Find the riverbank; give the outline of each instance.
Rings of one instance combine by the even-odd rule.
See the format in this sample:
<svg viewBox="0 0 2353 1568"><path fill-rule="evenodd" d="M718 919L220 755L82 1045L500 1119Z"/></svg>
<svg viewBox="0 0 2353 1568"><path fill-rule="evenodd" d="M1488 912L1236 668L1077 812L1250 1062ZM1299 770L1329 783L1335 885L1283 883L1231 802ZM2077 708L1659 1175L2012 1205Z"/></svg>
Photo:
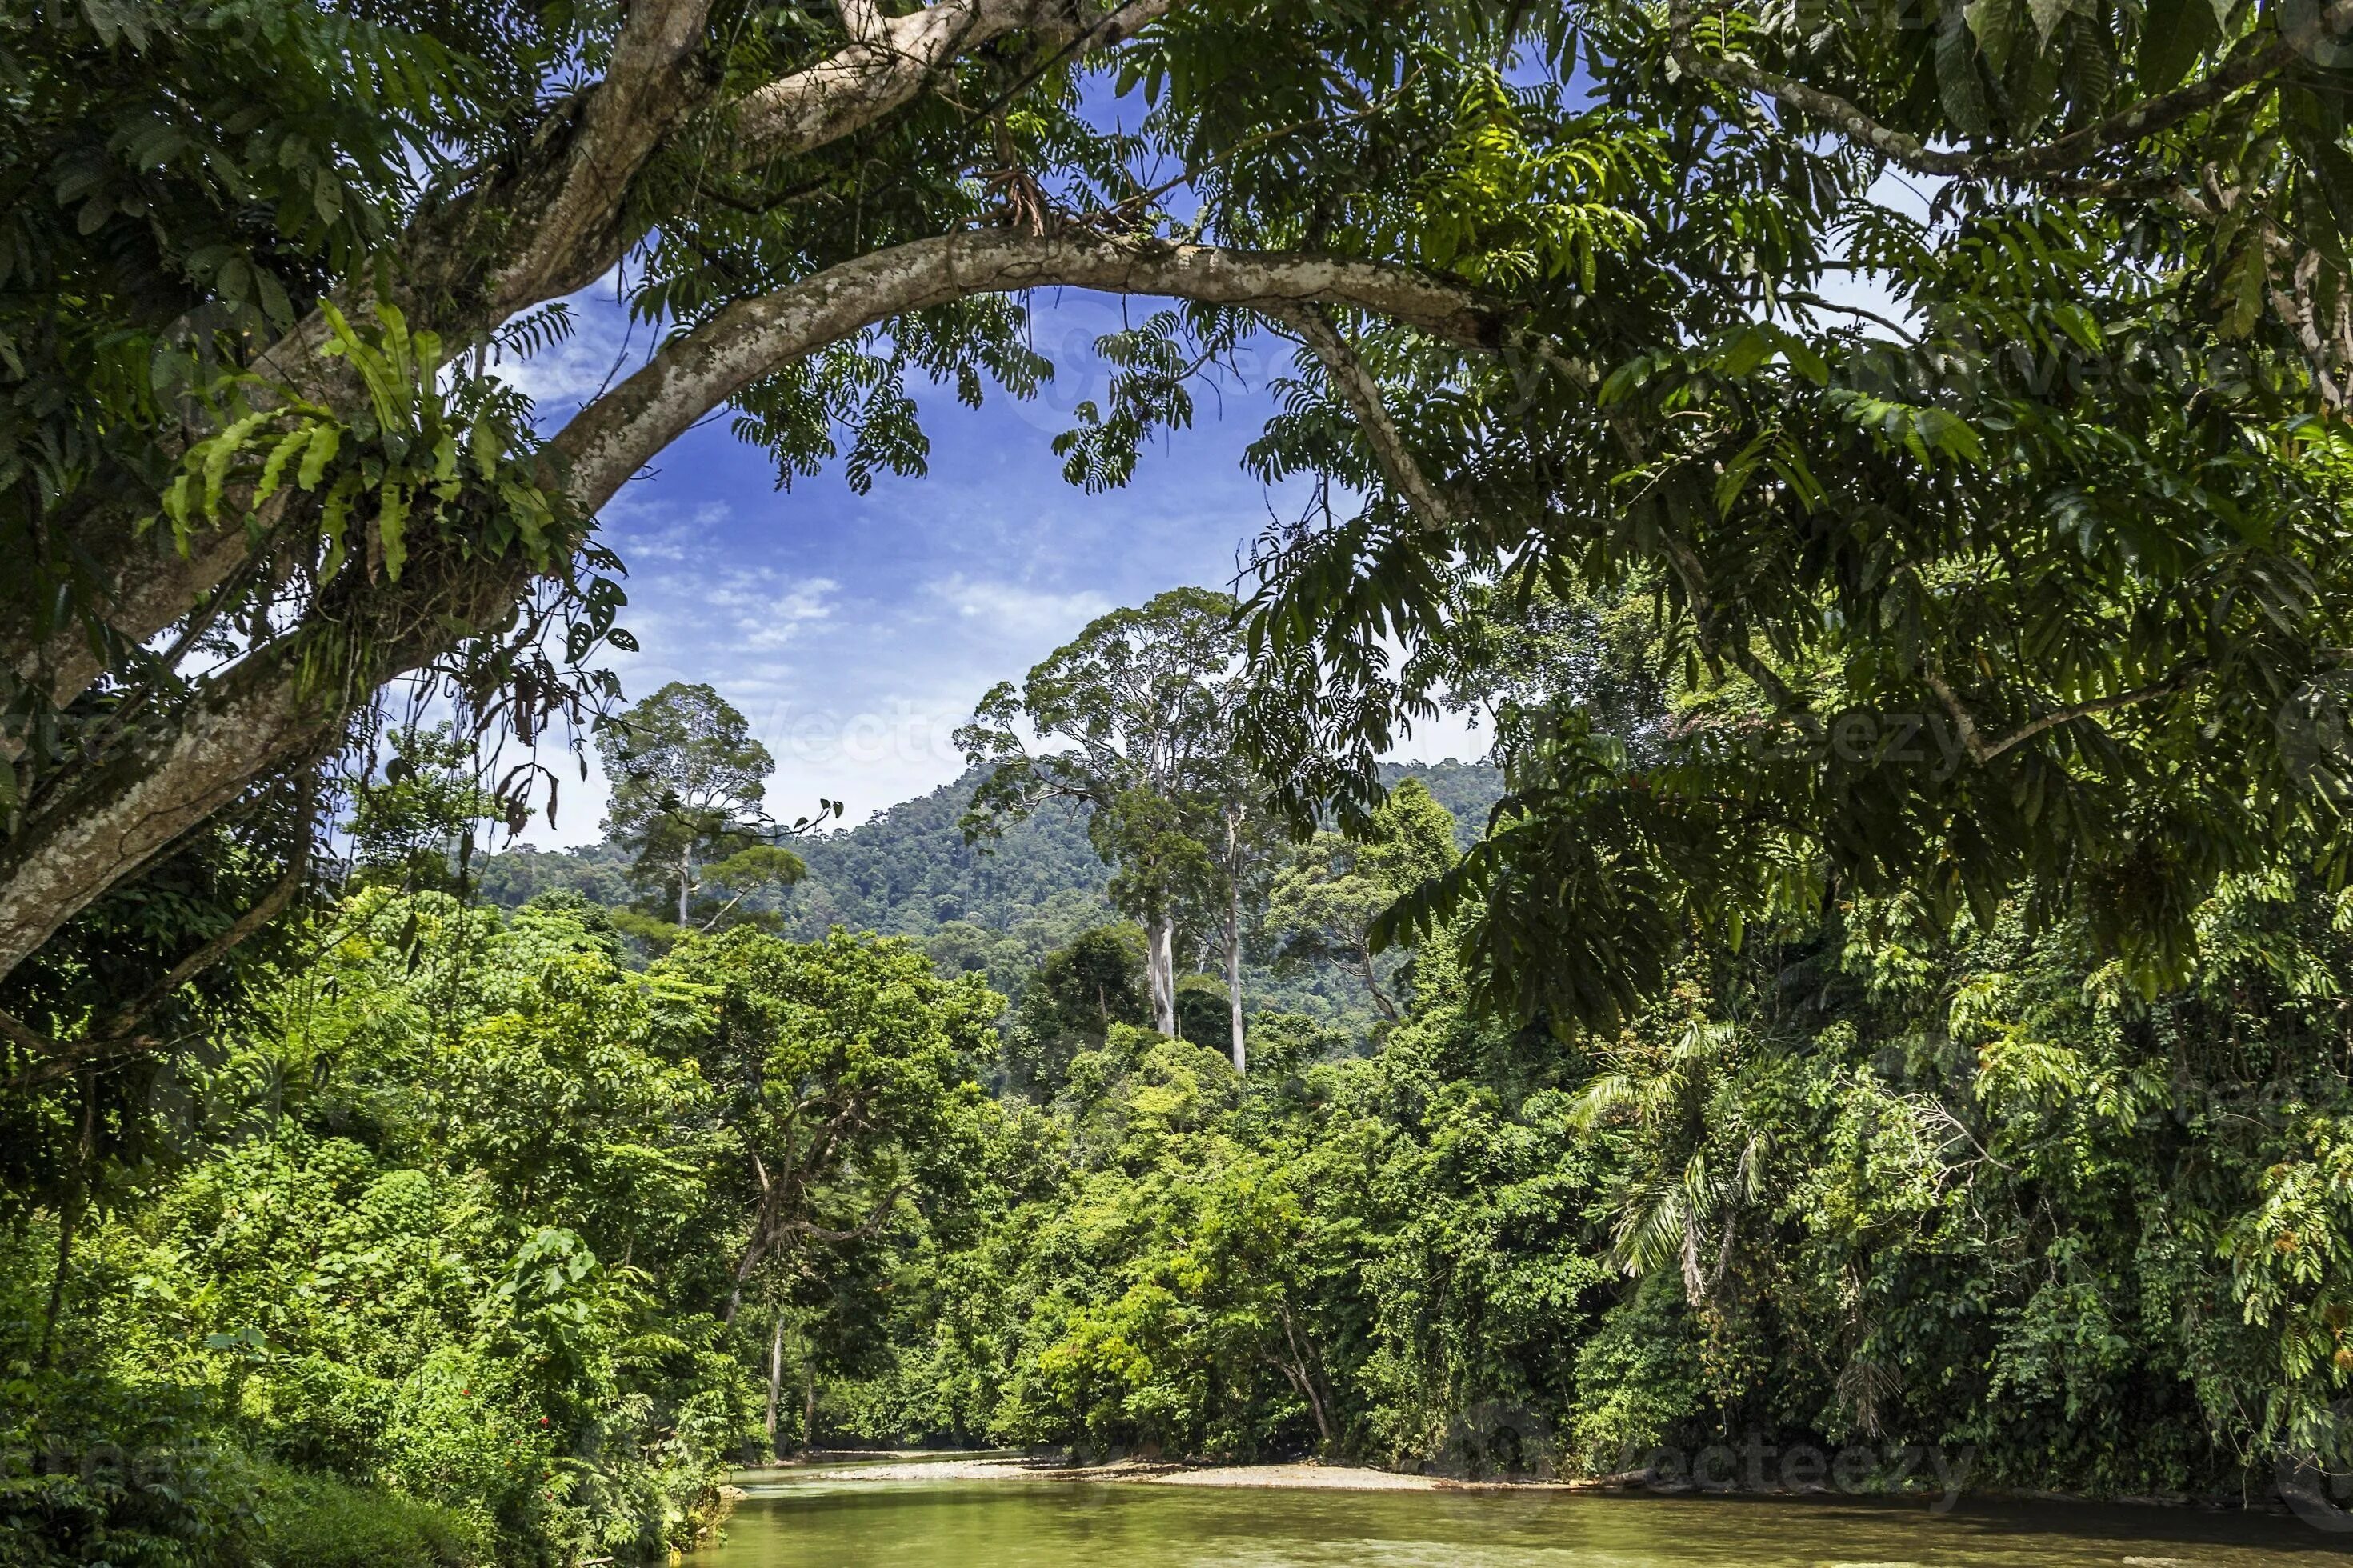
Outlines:
<svg viewBox="0 0 2353 1568"><path fill-rule="evenodd" d="M2281 1516L2293 1511L2278 1500L2149 1496L2098 1497L2046 1490L1909 1489L1869 1491L1820 1485L1703 1488L1688 1480L1664 1480L1642 1470L1568 1479L1461 1479L1314 1461L1250 1465L1214 1465L1130 1458L1080 1464L1060 1457L984 1451L899 1450L872 1452L838 1450L815 1453L799 1461L736 1473L737 1484L821 1479L827 1483L1014 1481L1037 1480L1195 1488L1357 1492L1502 1492L1642 1494L1662 1498L1705 1494L1788 1500L1940 1500L1943 1511L1968 1497L1978 1504L2044 1505Z"/></svg>
<svg viewBox="0 0 2353 1568"><path fill-rule="evenodd" d="M723 1541L692 1568L901 1568L911 1563L968 1568L1092 1568L1130 1561L1166 1568L1229 1568L1236 1562L1348 1564L1355 1568L1530 1568L1605 1561L1623 1568L1818 1568L1824 1563L1972 1568L2298 1568L2335 1543L2306 1527L2275 1518L2084 1506L1974 1502L1956 1508L1888 1506L1892 1499L1831 1496L1811 1506L1742 1506L1699 1494L1608 1496L1587 1485L1479 1486L1336 1465L1187 1466L1135 1461L1086 1465L1000 1455L943 1458L876 1456L872 1463L828 1463L756 1472Z"/></svg>
<svg viewBox="0 0 2353 1568"><path fill-rule="evenodd" d="M1078 1465L1058 1458L1012 1455L979 1455L931 1458L902 1453L880 1456L871 1464L828 1454L815 1463L741 1473L737 1481L774 1479L821 1479L828 1483L1039 1479L1206 1488L1405 1492L1465 1489L1567 1490L1596 1489L1597 1482L1469 1482L1352 1466L1307 1463L1210 1466L1129 1458Z"/></svg>

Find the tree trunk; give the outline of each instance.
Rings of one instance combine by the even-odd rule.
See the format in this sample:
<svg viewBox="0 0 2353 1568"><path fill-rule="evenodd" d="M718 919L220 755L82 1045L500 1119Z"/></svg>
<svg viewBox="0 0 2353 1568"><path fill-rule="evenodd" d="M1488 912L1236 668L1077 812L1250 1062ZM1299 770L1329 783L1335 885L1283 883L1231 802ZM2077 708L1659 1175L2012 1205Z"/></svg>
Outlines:
<svg viewBox="0 0 2353 1568"><path fill-rule="evenodd" d="M1173 922L1166 916L1155 916L1147 927L1147 976L1155 1028L1166 1037L1177 1037L1175 994L1173 946Z"/></svg>
<svg viewBox="0 0 2353 1568"><path fill-rule="evenodd" d="M804 1363L804 1422L800 1440L802 1448L807 1449L815 1447L817 1399L817 1390L813 1359Z"/></svg>
<svg viewBox="0 0 2353 1568"><path fill-rule="evenodd" d="M781 1306L775 1316L769 1361L769 1376L765 1416L765 1424L770 1457L777 1455L778 1422L782 1374L782 1357L785 1315Z"/></svg>
<svg viewBox="0 0 2353 1568"><path fill-rule="evenodd" d="M46 1371L51 1364L54 1339L62 1307L69 1275L76 1223L80 1205L79 1191L67 1201L61 1213L51 1289L47 1301L40 1343L36 1363L37 1369Z"/></svg>
<svg viewBox="0 0 2353 1568"><path fill-rule="evenodd" d="M1303 1351L1288 1308L1280 1312L1292 1355L1288 1363L1278 1356L1272 1359L1306 1402L1318 1432L1321 1452L1328 1458L1336 1452L1335 1432L1324 1401L1316 1385L1313 1363Z"/></svg>
<svg viewBox="0 0 2353 1568"><path fill-rule="evenodd" d="M51 1289L47 1301L37 1366L45 1372L51 1363L55 1332L60 1316L69 1276L77 1220L87 1195L86 1185L94 1141L95 1086L90 1075L85 1072L81 1080L83 1115L74 1178L60 1212L58 1238Z"/></svg>
<svg viewBox="0 0 2353 1568"><path fill-rule="evenodd" d="M424 530L398 582L371 583L346 572L305 623L216 674L185 711L135 731L58 781L0 846L0 976L4 976L103 892L144 870L186 836L272 774L314 764L343 746L349 717L392 677L424 666L470 635L512 625L519 597L532 580L531 563L520 547L489 559Z"/></svg>
<svg viewBox="0 0 2353 1568"><path fill-rule="evenodd" d="M1373 952L1368 943L1359 945L1358 953L1362 976L1373 1001L1384 1018L1391 1023L1398 1020L1399 1013L1395 1002L1384 992L1378 982Z"/></svg>
<svg viewBox="0 0 2353 1568"><path fill-rule="evenodd" d="M681 850L680 864L680 882L678 910L678 923L682 928L687 926L689 919L689 900L691 885L692 859L692 848L691 842Z"/></svg>
<svg viewBox="0 0 2353 1568"><path fill-rule="evenodd" d="M1237 1074L1247 1073L1247 1057L1241 973L1242 963L1242 892L1238 866L1229 879L1229 896L1226 917L1225 944L1226 977L1229 994L1231 1059ZM1229 819L1229 857L1232 851L1233 826Z"/></svg>

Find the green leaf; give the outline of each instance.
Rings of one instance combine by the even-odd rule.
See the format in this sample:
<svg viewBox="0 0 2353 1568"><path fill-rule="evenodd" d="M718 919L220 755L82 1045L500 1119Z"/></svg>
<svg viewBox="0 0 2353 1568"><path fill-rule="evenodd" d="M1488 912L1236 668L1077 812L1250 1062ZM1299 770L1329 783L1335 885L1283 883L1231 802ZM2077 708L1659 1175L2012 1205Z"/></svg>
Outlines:
<svg viewBox="0 0 2353 1568"><path fill-rule="evenodd" d="M388 479L382 487L380 510L376 521L376 533L381 545L385 575L392 582L397 582L407 555L405 542L405 530L411 500L406 488L396 480Z"/></svg>
<svg viewBox="0 0 2353 1568"><path fill-rule="evenodd" d="M1939 96L1947 115L1956 129L1970 138L1984 138L1990 131L1988 100L1970 32L1963 25L1962 12L1950 12L1937 37L1935 54Z"/></svg>
<svg viewBox="0 0 2353 1568"><path fill-rule="evenodd" d="M1962 11L1968 27L1994 72L2006 72L2019 36L2021 0L1968 0Z"/></svg>
<svg viewBox="0 0 2353 1568"><path fill-rule="evenodd" d="M264 464L253 495L257 505L275 492L280 484L285 466L294 454L307 447L311 436L311 426L301 426L284 436L275 444Z"/></svg>
<svg viewBox="0 0 2353 1568"><path fill-rule="evenodd" d="M2027 0L2038 33L2044 47L2048 48L2054 33L2073 9L2073 0Z"/></svg>
<svg viewBox="0 0 2353 1568"><path fill-rule="evenodd" d="M2223 277L2219 302L2221 310L2219 331L2226 340L2248 337L2263 315L2270 271L2259 231L2244 236Z"/></svg>
<svg viewBox="0 0 2353 1568"><path fill-rule="evenodd" d="M1734 335L1727 345L1716 357L1716 365L1723 374L1735 379L1746 378L1771 357L1777 345L1774 335L1764 327L1753 325L1743 329Z"/></svg>
<svg viewBox="0 0 2353 1568"><path fill-rule="evenodd" d="M2206 0L2149 0L2142 24L2135 73L2142 92L2151 94L2168 91L2180 83L2201 53L2221 39L2213 8Z"/></svg>
<svg viewBox="0 0 2353 1568"><path fill-rule="evenodd" d="M332 170L321 169L314 177L311 185L312 206L322 224L331 226L337 223L342 214L344 197L343 184Z"/></svg>
<svg viewBox="0 0 2353 1568"><path fill-rule="evenodd" d="M322 422L312 428L309 445L297 474L297 486L306 491L315 489L321 481L326 466L335 458L341 442L341 427L333 424Z"/></svg>

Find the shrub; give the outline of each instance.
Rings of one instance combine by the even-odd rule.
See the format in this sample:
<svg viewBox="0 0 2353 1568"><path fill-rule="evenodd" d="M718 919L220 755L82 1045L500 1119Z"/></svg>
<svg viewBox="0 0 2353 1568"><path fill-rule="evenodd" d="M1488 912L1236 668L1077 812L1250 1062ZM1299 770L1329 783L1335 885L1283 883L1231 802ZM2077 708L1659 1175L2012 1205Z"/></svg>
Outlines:
<svg viewBox="0 0 2353 1568"><path fill-rule="evenodd" d="M456 1510L321 1476L279 1471L269 1480L260 1515L259 1560L277 1568L474 1568L491 1560L485 1531Z"/></svg>

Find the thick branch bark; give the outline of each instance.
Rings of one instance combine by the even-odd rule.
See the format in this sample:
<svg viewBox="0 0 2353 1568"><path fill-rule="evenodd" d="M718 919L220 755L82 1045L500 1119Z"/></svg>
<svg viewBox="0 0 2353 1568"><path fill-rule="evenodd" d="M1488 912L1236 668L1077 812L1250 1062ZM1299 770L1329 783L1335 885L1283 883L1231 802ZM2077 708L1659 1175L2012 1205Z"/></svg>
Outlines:
<svg viewBox="0 0 2353 1568"><path fill-rule="evenodd" d="M34 1058L34 1064L0 1082L0 1091L16 1092L69 1078L94 1064L102 1066L115 1058L153 1053L164 1048L164 1042L135 1031L146 1016L181 987L216 963L276 918L296 896L309 874L316 777L305 780L296 848L287 870L261 900L182 961L148 990L91 1026L89 1033L77 1040L59 1041L42 1037L5 1013L0 1013L0 1031Z"/></svg>
<svg viewBox="0 0 2353 1568"><path fill-rule="evenodd" d="M143 869L262 778L322 761L343 744L351 715L387 679L426 665L473 636L510 621L532 578L519 551L505 558L470 557L458 542L422 540L399 582L370 584L353 574L301 627L242 658L216 679L173 725L126 736L107 758L37 804L14 836L0 843L0 976L4 976L104 891Z"/></svg>
<svg viewBox="0 0 2353 1568"><path fill-rule="evenodd" d="M843 12L854 42L826 59L748 94L735 108L736 127L746 160L803 153L853 133L909 102L953 62L995 38L1018 31L1033 31L1074 56L1114 47L1173 8L1178 0L1129 0L1100 14L1071 0L944 0L903 16L883 19L863 0L854 0Z"/></svg>
<svg viewBox="0 0 2353 1568"><path fill-rule="evenodd" d="M861 42L878 42L887 37L887 21L876 0L838 0L837 7L846 30L853 39Z"/></svg>
<svg viewBox="0 0 2353 1568"><path fill-rule="evenodd" d="M2024 180L2075 169L2103 153L2159 133L2286 69L2316 48L2328 47L2353 28L2353 0L2337 0L2286 29L2270 45L2248 48L2200 80L2151 99L2048 142L2007 152L1970 153L1935 150L1917 136L1886 126L1850 100L1739 58L1704 55L1693 41L1693 0L1669 0L1670 48L1676 65L1690 75L1767 96L1862 143L1915 174L1946 177Z"/></svg>
<svg viewBox="0 0 2353 1568"><path fill-rule="evenodd" d="M813 351L895 316L983 294L1062 286L1273 310L1305 304L1345 304L1383 314L1459 345L1491 351L1503 340L1504 318L1468 289L1396 265L1288 253L1256 253L1148 239L1033 235L989 229L918 241L848 261L779 292L728 307L699 329L670 344L638 373L579 414L554 440L574 498L586 510L599 508L634 473L688 427L755 380Z"/></svg>
<svg viewBox="0 0 2353 1568"><path fill-rule="evenodd" d="M607 74L586 97L555 175L537 211L528 214L530 240L497 277L492 291L492 320L581 287L604 271L626 244L618 227L628 186L649 158L705 100L704 86L691 73L704 41L710 0L633 0L628 10Z"/></svg>

